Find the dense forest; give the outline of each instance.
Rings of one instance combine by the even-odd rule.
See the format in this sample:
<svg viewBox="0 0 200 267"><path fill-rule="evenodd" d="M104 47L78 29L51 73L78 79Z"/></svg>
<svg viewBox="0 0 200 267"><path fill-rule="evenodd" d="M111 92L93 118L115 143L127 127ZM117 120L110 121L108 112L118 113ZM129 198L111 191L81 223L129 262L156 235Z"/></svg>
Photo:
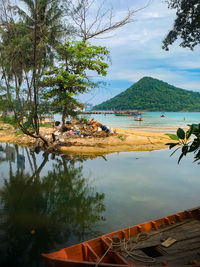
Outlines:
<svg viewBox="0 0 200 267"><path fill-rule="evenodd" d="M95 106L93 109L98 110L108 110L112 109L121 110L132 109L154 111L200 111L200 93L186 90L178 88L160 80L149 77L143 77L143 78L121 93L107 101Z"/></svg>

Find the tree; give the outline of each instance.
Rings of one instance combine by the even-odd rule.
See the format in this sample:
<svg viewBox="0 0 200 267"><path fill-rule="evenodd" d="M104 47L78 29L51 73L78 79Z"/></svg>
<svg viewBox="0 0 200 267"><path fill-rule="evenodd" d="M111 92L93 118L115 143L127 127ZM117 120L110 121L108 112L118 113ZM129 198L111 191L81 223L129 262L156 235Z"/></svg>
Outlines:
<svg viewBox="0 0 200 267"><path fill-rule="evenodd" d="M193 50L196 45L200 44L200 0L168 0L168 7L172 9L176 9L177 10L176 14L177 16L175 20L173 29L167 35L163 42L163 49L168 50L168 46L173 44L175 40L179 37L181 37L182 41L179 46L191 48L189 49ZM168 143L170 149L179 146L172 154L172 155L179 149L181 149L181 153L179 157L178 162L179 163L181 159L185 156L190 153L194 153L194 160L195 162L200 160L200 124L196 125L192 124L186 132L180 128L177 131L178 142L172 143Z"/></svg>
<svg viewBox="0 0 200 267"><path fill-rule="evenodd" d="M113 10L104 6L104 1L98 6L97 1L89 0L80 0L74 1L68 0L64 1L50 0L21 0L23 6L12 6L9 0L0 0L3 4L0 9L1 21L1 29L6 38L2 42L1 50L2 60L2 71L4 80L8 91L7 95L10 101L10 105L15 112L15 116L23 132L37 139L42 139L46 147L49 143L39 134L39 124L40 98L43 89L39 87L43 73L53 65L53 60L56 60L56 51L55 47L60 43L60 40L73 30L74 35L85 42L89 39L102 36L102 34L110 32L131 22L136 10L128 10L124 17L120 20L114 19ZM77 83L69 89L68 94L60 95L60 103L65 102L64 106L72 111L75 101L72 88L77 87ZM79 92L83 92L88 88L94 88L97 84L90 81L88 74L83 77L79 77ZM20 65L17 61L18 55L14 61L12 49L14 43L20 43L18 54L20 59ZM10 88L15 83L16 92L19 99L18 103L14 101ZM107 67L99 66L100 73L93 68L88 67L85 69L96 71L99 75L104 75L103 73ZM73 21L73 25L67 28L63 26L67 24L63 19L63 17ZM25 116L27 121L25 128L21 122ZM84 90L81 89L80 81L85 85ZM11 53L7 55L7 44ZM6 59L9 66L5 68ZM18 14L14 16L13 10ZM15 42L18 37L20 42ZM20 32L20 34L15 35L16 32ZM29 48L24 51L24 47ZM67 107L67 102L71 105ZM64 72L61 68L60 73ZM31 132L28 127L32 130L35 132ZM20 100L23 95L23 101ZM21 33L25 30L25 34ZM56 72L59 72L58 67ZM66 98L63 101L62 97Z"/></svg>
<svg viewBox="0 0 200 267"><path fill-rule="evenodd" d="M65 125L66 116L69 114L68 111L71 105L77 106L77 101L73 98L77 93L81 93L94 88L98 86L98 83L94 82L89 75L88 71L90 71L90 76L93 71L99 75L104 76L108 73L107 72L108 64L104 61L108 58L109 52L105 47L97 46L93 46L89 43L84 41L75 41L68 39L65 43L57 48L57 52L59 56L59 66L54 68L46 73L46 76L43 81L43 85L47 88L46 98L52 101L53 106L56 106L57 111L59 110L62 114L62 121Z"/></svg>
<svg viewBox="0 0 200 267"><path fill-rule="evenodd" d="M114 15L113 8L105 5L105 1L100 2L93 0L78 0L76 1L71 1L65 4L67 11L67 15L72 19L74 26L76 30L75 35L85 40L98 37L117 29L120 28L133 21L133 17L136 12L141 9L136 10L128 9L123 18L116 20Z"/></svg>
<svg viewBox="0 0 200 267"><path fill-rule="evenodd" d="M5 82L7 89L7 94L12 108L15 113L15 117L23 132L35 138L40 138L47 144L45 140L39 133L39 120L38 116L39 96L39 84L43 71L51 65L53 64L53 59L55 59L55 47L60 43L59 41L63 33L68 32L61 22L62 15L62 11L59 4L60 1L54 0L25 0L21 1L26 5L23 5L24 10L18 6L11 6L10 3L3 0L4 3L7 8L1 10L1 58L2 76ZM24 117L26 117L28 125L34 129L34 134L29 131L21 122ZM16 96L18 107L13 99L14 97L10 89L14 82L15 86ZM13 10L19 15L14 20ZM26 96L26 102L20 100ZM7 9L12 11L8 16Z"/></svg>
<svg viewBox="0 0 200 267"><path fill-rule="evenodd" d="M198 0L168 0L168 7L171 9L176 9L176 20L175 18L173 29L169 31L169 32L163 42L163 49L168 50L168 46L173 44L177 39L179 36L182 40L179 46L186 47L187 47L193 50L194 47L200 43L200 1Z"/></svg>
<svg viewBox="0 0 200 267"><path fill-rule="evenodd" d="M59 7L59 1L55 0L33 0L31 1L25 0L22 1L27 5L30 15L28 16L22 9L18 8L18 13L21 17L25 24L32 30L33 36L33 59L32 74L34 95L33 116L36 135L39 135L38 105L38 86L40 78L42 71L52 63L53 56L52 53L51 48L55 48L56 45L58 45L58 39L63 32L63 27L60 21L62 15L62 11Z"/></svg>

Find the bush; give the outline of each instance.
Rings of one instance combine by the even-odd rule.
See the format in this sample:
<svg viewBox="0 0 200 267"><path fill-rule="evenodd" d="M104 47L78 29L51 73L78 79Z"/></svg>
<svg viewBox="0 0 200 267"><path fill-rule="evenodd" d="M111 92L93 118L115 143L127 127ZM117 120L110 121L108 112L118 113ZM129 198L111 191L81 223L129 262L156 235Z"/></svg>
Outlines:
<svg viewBox="0 0 200 267"><path fill-rule="evenodd" d="M14 117L1 117L0 120L5 123L12 124L10 125L16 126L16 122Z"/></svg>

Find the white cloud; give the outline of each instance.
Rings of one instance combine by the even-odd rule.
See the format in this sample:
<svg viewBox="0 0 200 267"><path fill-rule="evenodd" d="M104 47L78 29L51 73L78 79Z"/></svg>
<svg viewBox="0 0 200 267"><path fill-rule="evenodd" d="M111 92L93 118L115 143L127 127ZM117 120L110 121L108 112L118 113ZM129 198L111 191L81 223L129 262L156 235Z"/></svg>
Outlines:
<svg viewBox="0 0 200 267"><path fill-rule="evenodd" d="M150 5L135 14L135 21L109 35L113 35L112 38L99 40L93 40L91 41L102 46L106 45L111 52L112 64L108 72L107 80L118 80L134 82L145 76L149 76L160 79L178 87L190 90L199 90L200 86L200 77L198 69L200 69L200 52L197 46L194 51L184 48L179 47L179 41L175 42L172 46L169 47L169 51L164 51L162 48L162 41L172 27L175 19L175 10L170 10L164 2L159 0L152 0ZM113 7L118 9L116 14L118 19L122 18L126 14L124 10L128 7L137 9L143 7L147 4L148 0L112 0ZM105 94L105 98L107 98L106 93Z"/></svg>

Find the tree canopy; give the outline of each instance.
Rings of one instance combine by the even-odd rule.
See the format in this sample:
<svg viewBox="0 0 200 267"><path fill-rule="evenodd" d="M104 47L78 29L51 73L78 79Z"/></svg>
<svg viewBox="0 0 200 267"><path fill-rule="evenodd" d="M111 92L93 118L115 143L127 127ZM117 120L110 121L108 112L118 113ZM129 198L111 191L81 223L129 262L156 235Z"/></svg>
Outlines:
<svg viewBox="0 0 200 267"><path fill-rule="evenodd" d="M56 111L62 112L62 120L65 125L65 119L68 112L69 108L76 109L77 101L72 97L78 93L81 93L96 87L98 84L94 82L90 77L93 72L99 75L104 76L107 74L108 64L104 61L108 58L109 52L106 47L96 46L92 46L89 42L81 41L75 41L68 39L65 44L57 47L57 51L59 62L59 66L51 68L47 73L46 71L46 76L43 81L43 86L45 86L47 92L45 95L46 98L51 101L53 106L57 105L56 106ZM91 71L89 76L88 71Z"/></svg>
<svg viewBox="0 0 200 267"><path fill-rule="evenodd" d="M185 47L192 49L197 45L200 43L200 1L198 0L168 0L168 7L171 9L176 9L176 20L175 18L173 29L169 31L163 42L163 49L168 50L168 46L171 45L180 37L182 41L181 40L180 46Z"/></svg>

